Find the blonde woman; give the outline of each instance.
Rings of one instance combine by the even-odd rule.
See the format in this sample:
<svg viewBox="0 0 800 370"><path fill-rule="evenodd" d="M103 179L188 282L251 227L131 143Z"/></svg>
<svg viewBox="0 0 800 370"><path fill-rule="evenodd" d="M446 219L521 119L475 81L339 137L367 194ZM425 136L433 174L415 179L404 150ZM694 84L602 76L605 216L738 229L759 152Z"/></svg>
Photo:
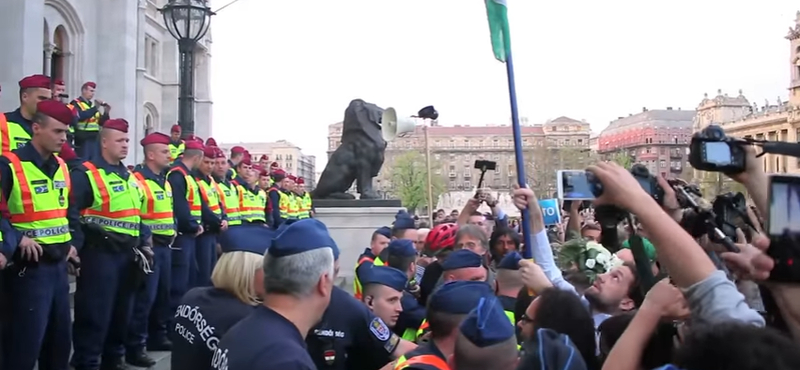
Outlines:
<svg viewBox="0 0 800 370"><path fill-rule="evenodd" d="M272 230L256 224L235 226L220 235L220 243L223 252L216 264L211 275L212 287L198 287L191 290L184 295L176 311L169 334L173 343L171 362L171 370L195 370L210 369L213 354L220 339L229 328L251 313L263 295L263 256L274 235Z"/></svg>

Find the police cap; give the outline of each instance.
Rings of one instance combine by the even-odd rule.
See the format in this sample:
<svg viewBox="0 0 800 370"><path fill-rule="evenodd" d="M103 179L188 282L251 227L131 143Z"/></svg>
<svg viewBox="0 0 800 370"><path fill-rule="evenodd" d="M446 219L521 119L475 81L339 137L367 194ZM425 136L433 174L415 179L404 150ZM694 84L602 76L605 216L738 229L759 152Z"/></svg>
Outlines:
<svg viewBox="0 0 800 370"><path fill-rule="evenodd" d="M124 133L128 133L129 125L127 121L123 119L109 119L102 125L103 129L107 129L119 131Z"/></svg>
<svg viewBox="0 0 800 370"><path fill-rule="evenodd" d="M360 279L363 285L376 284L384 285L393 289L401 292L405 289L408 279L405 273L395 268L387 266L372 266L367 270L363 279Z"/></svg>
<svg viewBox="0 0 800 370"><path fill-rule="evenodd" d="M481 267L483 264L483 260L481 256L467 249L461 249L453 252L448 256L442 264L443 271L447 271L464 268L468 268Z"/></svg>
<svg viewBox="0 0 800 370"><path fill-rule="evenodd" d="M414 242L409 239L397 239L391 241L387 247L389 256L410 257L415 256L417 252L414 246Z"/></svg>
<svg viewBox="0 0 800 370"><path fill-rule="evenodd" d="M70 109L63 103L53 100L44 100L37 103L37 112L52 118L65 125L70 125L75 117Z"/></svg>
<svg viewBox="0 0 800 370"><path fill-rule="evenodd" d="M268 254L274 257L285 257L317 249L326 248L330 248L334 254L334 259L338 259L339 253L339 249L335 242L331 237L326 226L318 220L313 218L309 218L286 223L277 230L277 235L272 241Z"/></svg>
<svg viewBox="0 0 800 370"><path fill-rule="evenodd" d="M238 251L249 252L262 255L267 251L271 240L275 237L276 231L259 224L244 224L238 226L229 228L226 232L219 234L219 242L223 253Z"/></svg>
<svg viewBox="0 0 800 370"><path fill-rule="evenodd" d="M485 282L475 281L451 281L444 284L434 291L428 300L428 307L429 311L441 312L451 314L467 314L476 307L481 298L493 296L493 291L490 285Z"/></svg>
<svg viewBox="0 0 800 370"><path fill-rule="evenodd" d="M503 342L515 336L515 330L505 313L499 300L493 296L480 298L477 307L472 310L464 321L460 324L460 332L472 343L478 347L486 347Z"/></svg>
<svg viewBox="0 0 800 370"><path fill-rule="evenodd" d="M517 251L512 251L504 256L498 264L497 267L498 269L513 270L519 270L519 263L522 259L521 255Z"/></svg>
<svg viewBox="0 0 800 370"><path fill-rule="evenodd" d="M154 132L144 137L140 142L143 147L148 145L155 144L160 144L169 145L171 140L169 136L159 132Z"/></svg>
<svg viewBox="0 0 800 370"><path fill-rule="evenodd" d="M381 235L387 238L391 239L391 229L388 227L384 226L377 229L376 229L374 233L377 234Z"/></svg>
<svg viewBox="0 0 800 370"><path fill-rule="evenodd" d="M37 74L24 77L24 78L19 81L19 88L22 89L34 88L51 89L51 81L49 77L44 75L38 74Z"/></svg>

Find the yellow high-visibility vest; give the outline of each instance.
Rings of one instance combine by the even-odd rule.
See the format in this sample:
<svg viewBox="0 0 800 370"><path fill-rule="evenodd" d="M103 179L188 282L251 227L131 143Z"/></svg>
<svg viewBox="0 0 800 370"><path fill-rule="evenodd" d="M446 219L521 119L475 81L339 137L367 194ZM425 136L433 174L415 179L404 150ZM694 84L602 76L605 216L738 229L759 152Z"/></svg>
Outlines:
<svg viewBox="0 0 800 370"><path fill-rule="evenodd" d="M311 217L312 204L312 200L310 194L306 191L302 196L298 196L299 208L299 218L302 219Z"/></svg>
<svg viewBox="0 0 800 370"><path fill-rule="evenodd" d="M87 161L83 163L93 194L93 202L91 206L81 212L82 223L95 224L107 231L135 237L140 236L141 210L143 198L138 187L138 183L133 175L126 180L114 172L108 173L104 169L98 168L92 163Z"/></svg>
<svg viewBox="0 0 800 370"><path fill-rule="evenodd" d="M56 156L59 167L52 178L47 175L36 165L29 161L21 161L15 153L10 152L3 155L9 160L14 185L7 201L11 224L25 236L41 244L61 244L69 242L71 238L67 216L68 201L70 188L70 179L67 166L63 160Z"/></svg>
<svg viewBox="0 0 800 370"><path fill-rule="evenodd" d="M100 130L99 122L101 117L100 112L96 112L96 114L84 121L79 121L76 130L80 131L91 132L96 132ZM83 101L83 100L78 99L74 101L77 102L79 107L81 111L88 110L94 106Z"/></svg>
<svg viewBox="0 0 800 370"><path fill-rule="evenodd" d="M216 188L216 183L212 178L210 186L206 181L202 180L197 180L200 190L200 194L203 200L205 201L209 208L215 215L220 216L222 212L222 205L221 200Z"/></svg>
<svg viewBox="0 0 800 370"><path fill-rule="evenodd" d="M217 191L224 204L227 218L229 226L240 225L242 220L241 217L238 188L231 183L217 182Z"/></svg>
<svg viewBox="0 0 800 370"><path fill-rule="evenodd" d="M145 178L141 172L135 172L134 175L138 182L143 194L144 198L141 209L141 215L142 221L151 231L154 235L172 236L176 234L173 210L172 190L169 182L166 182L163 188L156 182L150 179Z"/></svg>
<svg viewBox="0 0 800 370"><path fill-rule="evenodd" d="M189 175L187 171L182 166L175 166L169 171L167 176L174 171L180 172L184 177L187 185L185 197L186 197L190 210L190 216L200 221L202 210L202 206L199 186L194 177Z"/></svg>
<svg viewBox="0 0 800 370"><path fill-rule="evenodd" d="M0 113L0 151L4 154L16 149L21 148L31 140L31 137L21 124L16 122L7 121L5 114Z"/></svg>
<svg viewBox="0 0 800 370"><path fill-rule="evenodd" d="M354 295L357 299L361 300L363 296L363 292L362 285L358 277L357 270L359 266L363 263L368 262L372 262L374 266L383 266L384 264L382 260L378 257L375 257L374 260L369 258L365 256L360 259L356 265L355 269L356 273L354 275Z"/></svg>
<svg viewBox="0 0 800 370"><path fill-rule="evenodd" d="M174 161L178 158L179 155L185 151L185 143L182 139L180 143L180 144L176 146L172 143L169 144L169 148L170 152L171 160Z"/></svg>

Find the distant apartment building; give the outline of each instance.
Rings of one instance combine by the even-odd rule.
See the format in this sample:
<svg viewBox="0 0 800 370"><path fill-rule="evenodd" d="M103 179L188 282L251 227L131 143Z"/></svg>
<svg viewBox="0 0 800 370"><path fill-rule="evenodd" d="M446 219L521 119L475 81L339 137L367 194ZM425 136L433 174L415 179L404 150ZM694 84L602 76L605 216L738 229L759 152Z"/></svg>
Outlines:
<svg viewBox="0 0 800 370"><path fill-rule="evenodd" d="M688 147L692 133L693 120L696 112L692 110L673 109L669 107L663 110L650 110L643 107L642 112L619 118L611 122L608 127L601 132L597 139L597 152L601 157L608 158L618 154L628 155L633 163L644 164L652 174L668 177L677 177L683 173L687 165L688 155Z"/></svg>
<svg viewBox="0 0 800 370"><path fill-rule="evenodd" d="M428 127L428 141L431 153L432 175L440 177L448 191L470 190L478 184L480 171L474 168L474 160L483 159L497 162L497 170L488 172L484 180L485 186L495 189L508 189L517 182L515 163L515 153L511 125L466 126L462 125L442 126L434 123ZM548 184L548 190L554 183L556 169L584 166L588 157L590 130L589 123L565 117L560 117L542 124L527 124L523 118L522 138L528 178ZM388 144L383 168L375 180L376 191L391 193L393 186L391 182L391 170L393 162L398 156L408 152L419 152L423 161L426 152L423 126L418 126L414 132L398 138ZM328 142L328 157L341 144L342 126L340 122L329 125Z"/></svg>
<svg viewBox="0 0 800 370"><path fill-rule="evenodd" d="M300 147L285 140L279 140L275 142L255 142L223 143L219 146L229 154L230 148L237 146L241 146L247 149L253 157L253 161L258 161L262 155L267 155L270 162L277 162L286 172L304 178L306 190L314 190L318 176L316 174L316 156L303 154Z"/></svg>

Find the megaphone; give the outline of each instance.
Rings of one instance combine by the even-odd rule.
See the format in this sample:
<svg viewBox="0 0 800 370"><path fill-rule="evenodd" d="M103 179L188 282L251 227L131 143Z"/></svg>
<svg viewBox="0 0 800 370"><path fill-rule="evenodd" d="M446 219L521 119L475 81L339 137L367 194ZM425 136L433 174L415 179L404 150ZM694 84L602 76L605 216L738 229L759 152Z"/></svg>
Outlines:
<svg viewBox="0 0 800 370"><path fill-rule="evenodd" d="M391 141L403 134L415 131L416 124L413 117L409 116L402 116L398 117L396 110L391 107L385 109L381 117L381 130L382 136L385 141Z"/></svg>

